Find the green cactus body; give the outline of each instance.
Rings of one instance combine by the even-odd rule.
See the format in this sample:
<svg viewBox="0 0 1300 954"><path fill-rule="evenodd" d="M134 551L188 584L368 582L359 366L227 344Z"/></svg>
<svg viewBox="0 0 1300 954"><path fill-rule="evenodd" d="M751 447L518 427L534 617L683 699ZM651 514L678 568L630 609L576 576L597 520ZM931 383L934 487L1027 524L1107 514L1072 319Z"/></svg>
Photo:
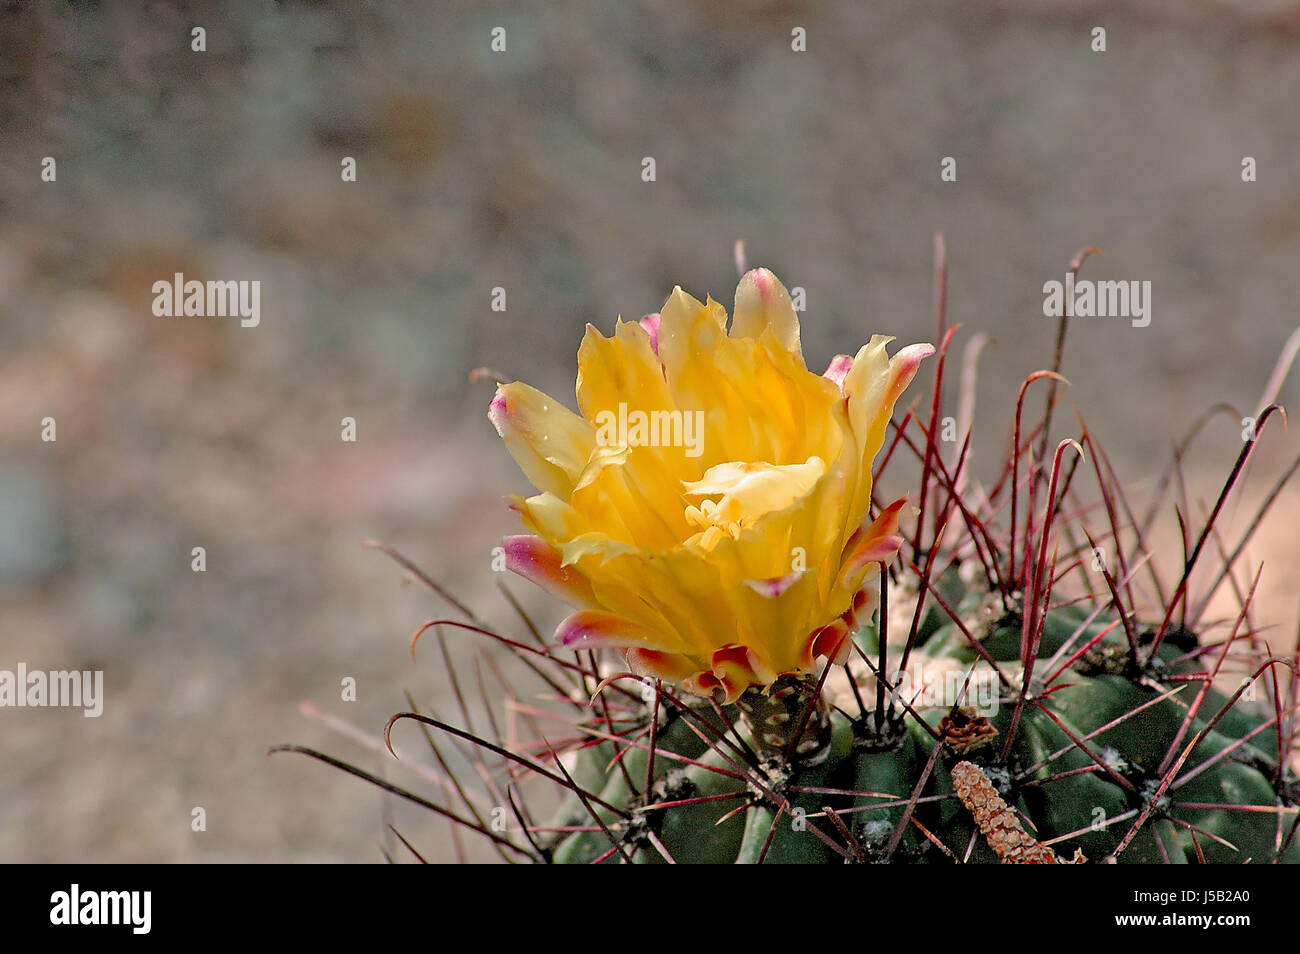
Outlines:
<svg viewBox="0 0 1300 954"><path fill-rule="evenodd" d="M678 714L659 735L660 751L676 751L700 763L684 766L661 756L655 766L659 801L731 794L735 797L649 811L662 844L676 861L720 863L828 863L845 861L996 862L999 858L980 836L975 820L956 795L951 768L964 759L979 765L1031 836L1068 858L1077 848L1089 861L1117 860L1123 863L1273 861L1289 818L1294 782L1277 768L1276 733L1258 730L1265 717L1261 708L1240 700L1206 731L1229 697L1217 689L1207 690L1195 717L1185 724L1188 709L1204 682L1161 681L1194 668L1175 662L1186 650L1166 643L1151 667L1130 660L1123 628L1116 626L1042 694L1023 703L1006 759L1002 751L1014 717L1015 693L1007 690L987 719L968 709L953 729L954 707L930 706L905 714L899 698L884 732L875 730L872 712L857 721L838 709L830 715L830 738L814 765L801 765L757 741L746 723L746 706L725 707L742 744L765 761L748 783L717 770L750 770L725 744L707 747ZM601 809L601 818L611 830L574 833L559 841L552 860L584 863L609 853L614 841L636 862L661 862L661 854L624 821ZM929 613L920 629L914 658L920 665L992 672L957 626ZM1115 621L1104 616L1085 626L1083 613L1070 609L1046 614L1036 667L1060 666L1051 657L1077 650ZM574 766L574 778L605 780L596 790L604 801L646 814L647 797L632 795L621 772L606 770L614 747L606 743L586 749ZM1019 612L984 612L981 646L1018 686L1021 631ZM1154 799L1166 756L1181 731L1178 753L1197 742L1176 773L1180 781ZM960 602L967 626L991 600L947 579L947 592ZM852 851L837 850L814 832L837 836L824 809L833 809L855 837ZM647 757L643 748L624 755L631 778L643 778ZM878 633L868 625L855 638L868 657L880 651ZM588 815L572 797L561 814L572 824ZM1300 843L1294 840L1280 860L1300 861ZM1148 820L1125 841L1138 816L1149 807ZM908 804L928 764L931 768L910 810ZM967 738L973 725L988 738Z"/></svg>

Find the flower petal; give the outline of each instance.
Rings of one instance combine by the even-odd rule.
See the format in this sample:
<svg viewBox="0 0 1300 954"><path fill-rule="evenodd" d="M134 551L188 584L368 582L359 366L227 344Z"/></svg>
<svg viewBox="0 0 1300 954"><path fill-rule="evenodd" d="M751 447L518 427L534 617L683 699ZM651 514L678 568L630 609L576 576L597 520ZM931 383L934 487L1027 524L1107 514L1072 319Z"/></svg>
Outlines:
<svg viewBox="0 0 1300 954"><path fill-rule="evenodd" d="M499 387L489 407L489 417L522 471L538 490L566 497L573 489L595 445L594 432L587 422L554 399L522 382L514 382Z"/></svg>
<svg viewBox="0 0 1300 954"><path fill-rule="evenodd" d="M669 375L676 369L684 367L693 355L707 356L713 353L718 339L725 337L726 314L723 308L711 299L705 305L677 286L668 298L659 314L658 352Z"/></svg>
<svg viewBox="0 0 1300 954"><path fill-rule="evenodd" d="M822 376L832 381L843 391L844 382L853 364L853 356L841 354L833 358Z"/></svg>
<svg viewBox="0 0 1300 954"><path fill-rule="evenodd" d="M716 698L722 705L734 701L726 699L726 690L719 679L711 671L703 670L682 679L682 688L695 695L704 698Z"/></svg>
<svg viewBox="0 0 1300 954"><path fill-rule="evenodd" d="M713 673L725 693L727 703L734 702L748 687L763 682L750 661L754 658L746 646L732 644L720 648L713 653L711 661Z"/></svg>
<svg viewBox="0 0 1300 954"><path fill-rule="evenodd" d="M804 571L800 570L778 577L763 579L744 580L745 585L760 595L770 599L778 597L784 593L803 576Z"/></svg>
<svg viewBox="0 0 1300 954"><path fill-rule="evenodd" d="M504 545L507 569L535 583L552 595L556 596L575 606L590 606L596 601L589 581L572 566L563 566L560 552L538 536L525 534L507 536Z"/></svg>
<svg viewBox="0 0 1300 954"><path fill-rule="evenodd" d="M584 610L572 614L561 621L555 632L556 640L567 649L583 649L622 648L630 647L662 650L651 633L614 614L597 610Z"/></svg>
<svg viewBox="0 0 1300 954"><path fill-rule="evenodd" d="M861 579L870 564L875 563L885 564L892 560L903 543L902 537L898 535L899 517L907 499L903 498L892 504L881 513L874 522L852 541L852 548L843 561L838 583L842 588L852 591L857 591Z"/></svg>
<svg viewBox="0 0 1300 954"><path fill-rule="evenodd" d="M903 348L890 359L884 347L894 338L875 334L868 344L859 351L843 383L843 391L847 398L849 423L857 445L862 464L856 489L853 493L848 510L850 516L866 514L872 491L872 464L883 444L886 431L897 401L914 376L922 360L935 352L930 344L918 344Z"/></svg>
<svg viewBox="0 0 1300 954"><path fill-rule="evenodd" d="M810 661L824 656L831 664L841 665L848 661L852 646L851 632L849 626L842 620L837 620L831 624L815 632L809 642L808 650Z"/></svg>
<svg viewBox="0 0 1300 954"><path fill-rule="evenodd" d="M803 365L798 318L788 291L769 269L755 268L744 274L737 288L729 336L759 339L765 331L770 329L782 348L798 358L799 364Z"/></svg>
<svg viewBox="0 0 1300 954"><path fill-rule="evenodd" d="M699 664L687 656L677 653L667 653L649 649L637 648L624 649L624 656L630 668L639 675L663 679L674 684L679 684L687 677L699 671Z"/></svg>
<svg viewBox="0 0 1300 954"><path fill-rule="evenodd" d="M677 410L665 381L662 366L652 344L651 337L640 323L620 321L616 323L614 336L606 337L589 323L578 353L578 376L576 389L579 409L589 422L596 424L596 415L609 410L617 417L620 403L649 412L655 410Z"/></svg>
<svg viewBox="0 0 1300 954"><path fill-rule="evenodd" d="M655 355L658 356L659 350L658 337L659 339L660 313L653 313L643 316L640 320L639 324L648 334L651 347Z"/></svg>
<svg viewBox="0 0 1300 954"><path fill-rule="evenodd" d="M707 471L700 481L683 481L687 496L721 496L709 511L708 518L713 524L725 528L736 522L745 527L769 512L782 510L808 494L827 469L826 463L814 455L801 464L777 465L760 462L731 462L714 466Z"/></svg>

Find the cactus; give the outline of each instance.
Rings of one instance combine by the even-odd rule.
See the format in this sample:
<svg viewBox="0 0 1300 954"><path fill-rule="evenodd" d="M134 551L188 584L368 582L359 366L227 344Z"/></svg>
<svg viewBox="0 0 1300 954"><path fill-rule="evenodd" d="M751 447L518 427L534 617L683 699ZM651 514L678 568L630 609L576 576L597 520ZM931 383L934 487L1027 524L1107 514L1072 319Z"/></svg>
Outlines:
<svg viewBox="0 0 1300 954"><path fill-rule="evenodd" d="M1185 630L1157 642L1158 628L1141 629L1130 646L1108 604L1079 604L1047 612L1027 680L1019 662L1025 614L1011 608L972 628L967 621L985 614L987 595L953 580L954 612L927 610L929 636L914 643L922 671L959 674L958 691L979 676L1006 677L997 711L984 716L973 706L917 707L902 699L856 708L853 701L880 688L874 679L837 687L811 680L785 685L784 712L805 706L808 723L825 723L821 748L802 757L771 743L760 714L774 708L762 690L750 690L732 709L708 710L677 699L659 701L674 714L659 729L653 784L631 790L616 772L599 794L629 813L621 824L612 817L600 828L583 827L583 806L573 797L559 810L554 828L582 827L552 844L550 861L610 860L621 853L634 861L699 859L717 862L1040 862L1057 845L1078 860L1162 863L1300 860L1293 815L1300 789L1279 753L1276 712L1243 703L1247 684L1228 697L1214 687L1196 661L1207 655L1218 672L1229 642L1206 650ZM963 789L962 773L1005 801L992 814L1025 819L1027 857L1008 857ZM619 752L641 773L649 762L632 726L620 743L571 750L575 771L597 779ZM879 632L869 624L855 638L867 655L880 652ZM1250 661L1250 673L1265 676L1277 662ZM695 755L702 733L710 746L704 758ZM693 759L688 764L668 760L670 751Z"/></svg>
<svg viewBox="0 0 1300 954"><path fill-rule="evenodd" d="M1249 614L1258 577L1244 588L1233 573L1240 550L1223 541L1215 524L1276 407L1267 407L1242 447L1215 505L1170 579L1147 550L1151 519L1138 520L1098 441L1087 427L1050 448L1065 326L1062 318L1054 368L1030 375L1019 390L1004 467L992 487L971 489L965 468L969 439L958 447L939 439L946 360L954 338L940 307L934 381L925 421L914 408L892 418L870 496L899 472L914 501L896 551L842 617L852 638L807 669L739 683L678 679L616 665L593 643L560 644L495 633L458 602L459 617L434 620L424 627L475 632L509 647L538 679L541 692L511 693L511 708L533 727L533 741L513 746L414 710L393 716L386 740L400 722L422 722L444 771L450 772L434 738L448 736L487 782L488 800L468 795L469 780L444 786L460 803L435 804L387 782L379 784L486 838L503 857L548 862L871 863L1300 862L1296 755L1297 657L1271 656ZM1239 596L1236 617L1215 623L1205 615L1210 596L1226 582ZM1047 392L1037 421L1024 421L1029 392L1036 383ZM1173 486L1178 454L1160 488ZM548 790L560 793L559 804L543 804Z"/></svg>

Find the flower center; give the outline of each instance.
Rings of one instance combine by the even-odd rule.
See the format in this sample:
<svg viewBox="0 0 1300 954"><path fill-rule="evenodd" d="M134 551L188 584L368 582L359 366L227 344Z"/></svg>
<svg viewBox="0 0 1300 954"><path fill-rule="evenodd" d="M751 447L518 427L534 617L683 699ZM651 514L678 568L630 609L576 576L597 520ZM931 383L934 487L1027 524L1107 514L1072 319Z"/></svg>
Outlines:
<svg viewBox="0 0 1300 954"><path fill-rule="evenodd" d="M827 469L822 458L811 456L805 463L781 465L764 462L728 462L710 467L699 481L683 481L686 498L701 498L698 504L688 504L685 509L686 523L702 531L688 541L710 550L725 537L738 538L741 532L766 514L784 509L807 495Z"/></svg>

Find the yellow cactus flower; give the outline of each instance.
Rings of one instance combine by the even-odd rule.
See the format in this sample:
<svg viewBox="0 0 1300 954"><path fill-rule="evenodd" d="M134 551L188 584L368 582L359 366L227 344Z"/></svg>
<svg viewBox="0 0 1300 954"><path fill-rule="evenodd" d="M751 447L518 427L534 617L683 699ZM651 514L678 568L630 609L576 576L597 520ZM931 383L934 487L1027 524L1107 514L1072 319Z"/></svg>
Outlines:
<svg viewBox="0 0 1300 954"><path fill-rule="evenodd" d="M869 521L873 466L896 402L933 346L916 344L888 357L888 336L876 335L853 358L841 354L821 376L805 368L797 318L788 292L768 269L749 271L739 282L729 331L725 309L710 298L705 304L676 287L660 313L633 323L619 320L611 338L589 325L578 353L577 401L580 415L520 381L498 387L488 414L523 472L541 493L511 500L529 534L506 538L506 565L576 607L555 635L571 648L617 648L636 673L666 679L696 694L732 702L750 686L768 686L783 674L809 672L821 657L843 662L850 648L849 635L869 598L863 587L902 545L897 532L902 499Z"/></svg>

